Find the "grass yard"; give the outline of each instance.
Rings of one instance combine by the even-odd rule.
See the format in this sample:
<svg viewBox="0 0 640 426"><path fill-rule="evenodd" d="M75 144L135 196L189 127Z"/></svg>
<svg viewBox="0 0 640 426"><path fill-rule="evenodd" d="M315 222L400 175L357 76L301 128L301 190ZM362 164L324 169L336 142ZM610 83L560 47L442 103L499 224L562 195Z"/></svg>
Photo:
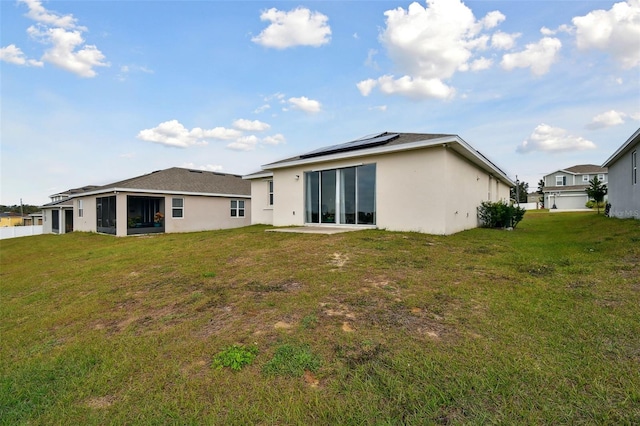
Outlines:
<svg viewBox="0 0 640 426"><path fill-rule="evenodd" d="M640 221L609 219L594 213L528 213L515 231L476 229L447 237L371 230L333 235L311 235L266 232L263 226L223 231L119 238L87 233L36 236L1 241L0 252L0 425L97 424L341 425L450 424L640 424Z"/></svg>

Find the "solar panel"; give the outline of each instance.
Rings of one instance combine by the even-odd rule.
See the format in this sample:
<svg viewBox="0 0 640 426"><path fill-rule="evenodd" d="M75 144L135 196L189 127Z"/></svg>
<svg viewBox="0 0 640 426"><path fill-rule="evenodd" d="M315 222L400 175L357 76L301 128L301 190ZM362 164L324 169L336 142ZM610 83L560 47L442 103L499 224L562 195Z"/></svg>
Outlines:
<svg viewBox="0 0 640 426"><path fill-rule="evenodd" d="M399 134L393 133L383 133L375 136L356 140L344 143L321 148L299 156L304 159L329 154L350 151L360 149L382 145L399 137Z"/></svg>

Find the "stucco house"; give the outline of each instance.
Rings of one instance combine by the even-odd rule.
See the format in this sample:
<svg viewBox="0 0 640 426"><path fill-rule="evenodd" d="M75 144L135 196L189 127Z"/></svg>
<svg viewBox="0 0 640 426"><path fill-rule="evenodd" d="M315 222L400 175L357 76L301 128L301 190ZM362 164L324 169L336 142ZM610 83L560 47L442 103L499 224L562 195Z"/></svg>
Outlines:
<svg viewBox="0 0 640 426"><path fill-rule="evenodd" d="M572 210L587 209L586 204L589 200L585 190L589 186L589 181L596 177L605 184L608 184L608 173L607 168L596 165L587 164L585 165L577 165L550 173L543 177L544 183L544 204L545 208L562 210Z"/></svg>
<svg viewBox="0 0 640 426"><path fill-rule="evenodd" d="M63 233L71 230L103 233L121 236L155 233L189 232L240 227L251 224L251 208L250 183L236 175L180 168L176 167L158 171L102 186L87 187L83 190L70 192L66 197L43 206L45 217L44 233Z"/></svg>
<svg viewBox="0 0 640 426"><path fill-rule="evenodd" d="M477 207L484 201L509 201L510 190L515 184L501 169L457 135L444 134L391 133L385 132L341 144L329 146L262 166L262 171L243 177L251 182L252 204L252 222L284 226L337 226L386 229L396 231L412 231L435 234L450 234L478 226Z"/></svg>
<svg viewBox="0 0 640 426"><path fill-rule="evenodd" d="M640 153L640 127L628 140L621 145L603 165L609 172L608 195L608 201L611 205L609 216L621 218L631 218L640 219L640 173L638 169Z"/></svg>
<svg viewBox="0 0 640 426"><path fill-rule="evenodd" d="M20 226L24 225L24 220L29 216L23 216L18 213L8 212L0 213L0 227L7 227Z"/></svg>
<svg viewBox="0 0 640 426"><path fill-rule="evenodd" d="M42 217L43 233L48 233L63 234L74 230L73 222L74 216L73 207L74 205L70 197L99 187L93 185L83 187L70 189L63 192L50 195L50 202L42 206Z"/></svg>

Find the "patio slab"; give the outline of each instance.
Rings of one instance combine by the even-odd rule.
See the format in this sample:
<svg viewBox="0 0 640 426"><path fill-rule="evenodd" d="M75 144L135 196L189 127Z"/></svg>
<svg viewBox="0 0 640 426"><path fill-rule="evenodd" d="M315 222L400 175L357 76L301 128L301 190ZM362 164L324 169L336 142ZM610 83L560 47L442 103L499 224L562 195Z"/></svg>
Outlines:
<svg viewBox="0 0 640 426"><path fill-rule="evenodd" d="M279 228L269 229L265 232L276 232L295 233L318 234L324 234L329 235L347 232L358 231L366 229L372 229L374 228L358 227L357 228L351 227L340 227L318 226L305 226L301 227L297 227Z"/></svg>

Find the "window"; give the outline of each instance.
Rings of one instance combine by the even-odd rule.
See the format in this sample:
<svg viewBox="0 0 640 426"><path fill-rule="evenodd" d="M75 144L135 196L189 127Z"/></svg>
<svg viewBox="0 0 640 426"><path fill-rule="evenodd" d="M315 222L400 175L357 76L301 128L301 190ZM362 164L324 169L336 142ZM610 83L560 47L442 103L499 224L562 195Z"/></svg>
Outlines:
<svg viewBox="0 0 640 426"><path fill-rule="evenodd" d="M632 184L635 185L637 184L637 170L638 166L637 155L637 151L633 151L631 155L632 165Z"/></svg>
<svg viewBox="0 0 640 426"><path fill-rule="evenodd" d="M599 181L604 182L605 180L605 175L603 174L598 174L597 176Z"/></svg>
<svg viewBox="0 0 640 426"><path fill-rule="evenodd" d="M566 184L566 176L556 176L556 186L565 186Z"/></svg>
<svg viewBox="0 0 640 426"><path fill-rule="evenodd" d="M375 163L361 166L339 169L305 172L305 223L344 224L375 224Z"/></svg>
<svg viewBox="0 0 640 426"><path fill-rule="evenodd" d="M182 198L172 198L172 217L175 218L183 218L184 216L184 199Z"/></svg>
<svg viewBox="0 0 640 426"><path fill-rule="evenodd" d="M268 194L269 196L268 201L270 206L273 206L274 197L273 190L273 180L269 180L271 181L268 181Z"/></svg>
<svg viewBox="0 0 640 426"><path fill-rule="evenodd" d="M589 175L584 175L583 174L582 181L588 183L589 181Z"/></svg>
<svg viewBox="0 0 640 426"><path fill-rule="evenodd" d="M78 217L83 217L83 200L76 200L78 201L77 205L78 209Z"/></svg>
<svg viewBox="0 0 640 426"><path fill-rule="evenodd" d="M231 200L231 212L230 210L231 217L244 217L245 215L245 201L243 200Z"/></svg>

